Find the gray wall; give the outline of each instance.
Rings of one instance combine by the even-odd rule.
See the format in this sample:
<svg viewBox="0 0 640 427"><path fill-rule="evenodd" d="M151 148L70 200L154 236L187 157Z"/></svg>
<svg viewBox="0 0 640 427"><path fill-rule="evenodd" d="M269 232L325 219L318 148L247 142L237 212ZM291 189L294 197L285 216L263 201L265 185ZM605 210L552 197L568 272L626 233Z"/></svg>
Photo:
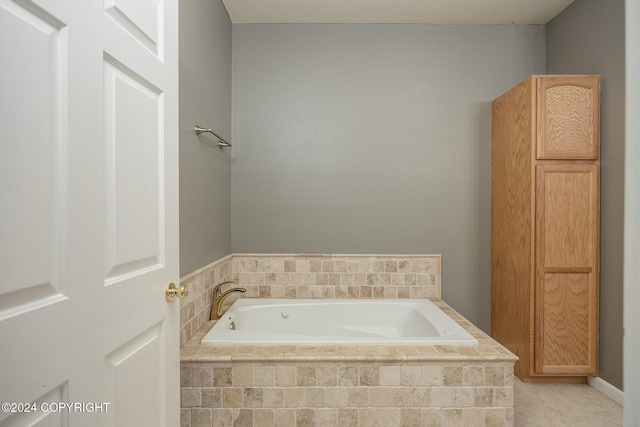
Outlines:
<svg viewBox="0 0 640 427"><path fill-rule="evenodd" d="M231 247L231 149L221 150L211 143L218 142L210 135L196 136L193 129L196 124L212 129L226 140L231 142L231 51L232 27L226 11L220 0L189 0L180 2L179 16L180 81L180 120L180 186L180 272L184 275L230 253Z"/></svg>
<svg viewBox="0 0 640 427"><path fill-rule="evenodd" d="M485 331L490 330L490 195L491 101L532 73L545 72L545 26L313 25L281 25L237 24L233 26L233 113L232 246L234 252L338 253L443 253L443 298Z"/></svg>
<svg viewBox="0 0 640 427"><path fill-rule="evenodd" d="M623 340L623 303L624 175L625 155L625 31L624 0L577 0L547 25L547 73L580 73L601 74L601 240L600 307L600 377L618 388L622 388L623 378L622 368Z"/></svg>

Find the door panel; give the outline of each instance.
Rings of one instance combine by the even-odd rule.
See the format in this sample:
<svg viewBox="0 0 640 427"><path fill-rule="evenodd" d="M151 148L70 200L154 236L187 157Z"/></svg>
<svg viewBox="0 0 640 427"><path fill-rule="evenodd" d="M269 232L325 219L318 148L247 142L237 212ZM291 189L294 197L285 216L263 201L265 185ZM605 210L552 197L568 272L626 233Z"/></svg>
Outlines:
<svg viewBox="0 0 640 427"><path fill-rule="evenodd" d="M105 92L106 198L107 284L111 284L123 277L131 277L161 266L162 255L160 246L163 241L163 213L161 209L162 183L163 177L160 173L163 169L160 163L162 156L162 92L134 72L108 58L105 62Z"/></svg>
<svg viewBox="0 0 640 427"><path fill-rule="evenodd" d="M600 77L594 76L546 76L537 78L537 110L538 118L537 141L537 159L597 159L599 155L599 124L600 114L599 105Z"/></svg>
<svg viewBox="0 0 640 427"><path fill-rule="evenodd" d="M109 410L98 412L41 412L30 414L0 413L0 425L144 425L173 426L179 424L179 303L166 303L164 289L168 282L178 282L177 151L177 0L108 0L104 2L27 0L0 0L0 61L3 65L0 89L0 266L3 276L0 282L0 359L5 363L0 373L0 402L56 402L106 402Z"/></svg>
<svg viewBox="0 0 640 427"><path fill-rule="evenodd" d="M165 416L161 409L164 403L165 385L163 378L162 350L163 342L163 334L162 327L158 324L138 335L105 357L108 367L108 398L118 410L110 412L110 425L136 425L144 426L166 425L159 420ZM130 378L136 378L135 382L131 383Z"/></svg>
<svg viewBox="0 0 640 427"><path fill-rule="evenodd" d="M2 274L0 285L0 318L51 303L51 297L56 296L60 299L66 280L59 264L65 255L61 240L64 224L65 197L64 192L64 140L60 137L64 126L59 109L64 108L64 57L65 31L61 22L43 10L32 5L28 8L10 1L1 1L0 6L0 63L5 64L20 61L21 67L3 67L0 88L2 99L0 114L2 118L0 153L0 238L3 242L0 248L0 270ZM26 173L30 178L27 186L23 180ZM25 74L24 69L33 70Z"/></svg>
<svg viewBox="0 0 640 427"><path fill-rule="evenodd" d="M589 291L591 279L588 274L545 274L542 292L544 300L543 308L544 330L544 337L543 372L548 373L554 369L564 370L568 366L589 366L590 328L590 302L591 296Z"/></svg>
<svg viewBox="0 0 640 427"><path fill-rule="evenodd" d="M558 164L537 165L537 189L536 212L538 228L536 232L536 266L534 370L538 374L561 375L592 375L597 373L598 297L598 235L599 187L598 164Z"/></svg>
<svg viewBox="0 0 640 427"><path fill-rule="evenodd" d="M571 171L561 170L553 171L546 168L544 176L544 218L543 229L544 241L543 252L545 267L556 266L590 266L594 264L594 258L593 244L595 228L593 227L595 218L594 213L591 208L592 200L592 175L590 170L584 171Z"/></svg>
<svg viewBox="0 0 640 427"><path fill-rule="evenodd" d="M126 31L129 35L155 55L161 57L163 52L161 43L163 35L160 29L160 25L164 19L162 2L155 0L105 0L105 12Z"/></svg>

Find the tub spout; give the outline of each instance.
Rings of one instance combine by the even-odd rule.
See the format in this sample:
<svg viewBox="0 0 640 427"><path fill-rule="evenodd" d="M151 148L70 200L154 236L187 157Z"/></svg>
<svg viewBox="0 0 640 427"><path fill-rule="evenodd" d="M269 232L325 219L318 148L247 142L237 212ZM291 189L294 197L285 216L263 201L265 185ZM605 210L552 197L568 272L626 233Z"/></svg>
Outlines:
<svg viewBox="0 0 640 427"><path fill-rule="evenodd" d="M213 290L213 297L211 315L211 320L219 320L222 316L222 306L224 301L229 294L236 292L245 293L247 288L233 288L226 290L223 293L221 289L223 285L233 283L233 281L226 281L216 285Z"/></svg>

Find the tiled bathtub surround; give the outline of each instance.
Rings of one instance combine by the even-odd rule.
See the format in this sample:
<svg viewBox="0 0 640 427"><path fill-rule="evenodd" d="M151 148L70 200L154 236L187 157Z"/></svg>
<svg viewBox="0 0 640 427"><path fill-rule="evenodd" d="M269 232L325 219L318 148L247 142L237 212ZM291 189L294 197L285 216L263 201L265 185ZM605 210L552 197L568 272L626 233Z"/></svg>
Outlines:
<svg viewBox="0 0 640 427"><path fill-rule="evenodd" d="M190 286L190 294L181 306L181 426L447 426L513 426L513 367L516 357L441 301L441 255L314 255L232 254L183 278L180 283ZM244 297L279 298L430 298L478 340L478 346L411 345L391 346L353 345L272 345L256 346L200 345L200 341L215 322L209 321L213 285L229 279L248 290ZM236 299L235 294L224 306L228 306Z"/></svg>
<svg viewBox="0 0 640 427"><path fill-rule="evenodd" d="M247 288L246 297L277 298L441 298L441 255L326 255L234 254L232 262L232 275L237 284Z"/></svg>
<svg viewBox="0 0 640 427"><path fill-rule="evenodd" d="M513 426L513 364L516 357L441 301L435 303L457 321L479 341L478 346L449 346L433 345L407 346L336 345L200 346L200 341L214 322L209 322L182 348L181 379L182 402L181 417L183 426L445 426Z"/></svg>
<svg viewBox="0 0 640 427"><path fill-rule="evenodd" d="M181 278L181 285L187 285L190 291L188 297L181 301L181 347L210 319L213 286L221 282L233 279L236 285L247 288L246 297L277 298L441 298L441 255L348 255L312 254L231 254ZM225 303L226 310L238 296L233 294Z"/></svg>

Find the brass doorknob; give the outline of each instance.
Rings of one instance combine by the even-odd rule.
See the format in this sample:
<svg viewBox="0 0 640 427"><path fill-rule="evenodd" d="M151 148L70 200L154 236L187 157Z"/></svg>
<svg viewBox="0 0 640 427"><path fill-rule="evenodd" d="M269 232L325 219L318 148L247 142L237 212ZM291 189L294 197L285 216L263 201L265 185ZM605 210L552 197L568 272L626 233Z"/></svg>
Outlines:
<svg viewBox="0 0 640 427"><path fill-rule="evenodd" d="M187 297L189 293L188 287L184 285L177 287L173 282L167 285L165 294L166 300L170 302L176 297L183 299Z"/></svg>

